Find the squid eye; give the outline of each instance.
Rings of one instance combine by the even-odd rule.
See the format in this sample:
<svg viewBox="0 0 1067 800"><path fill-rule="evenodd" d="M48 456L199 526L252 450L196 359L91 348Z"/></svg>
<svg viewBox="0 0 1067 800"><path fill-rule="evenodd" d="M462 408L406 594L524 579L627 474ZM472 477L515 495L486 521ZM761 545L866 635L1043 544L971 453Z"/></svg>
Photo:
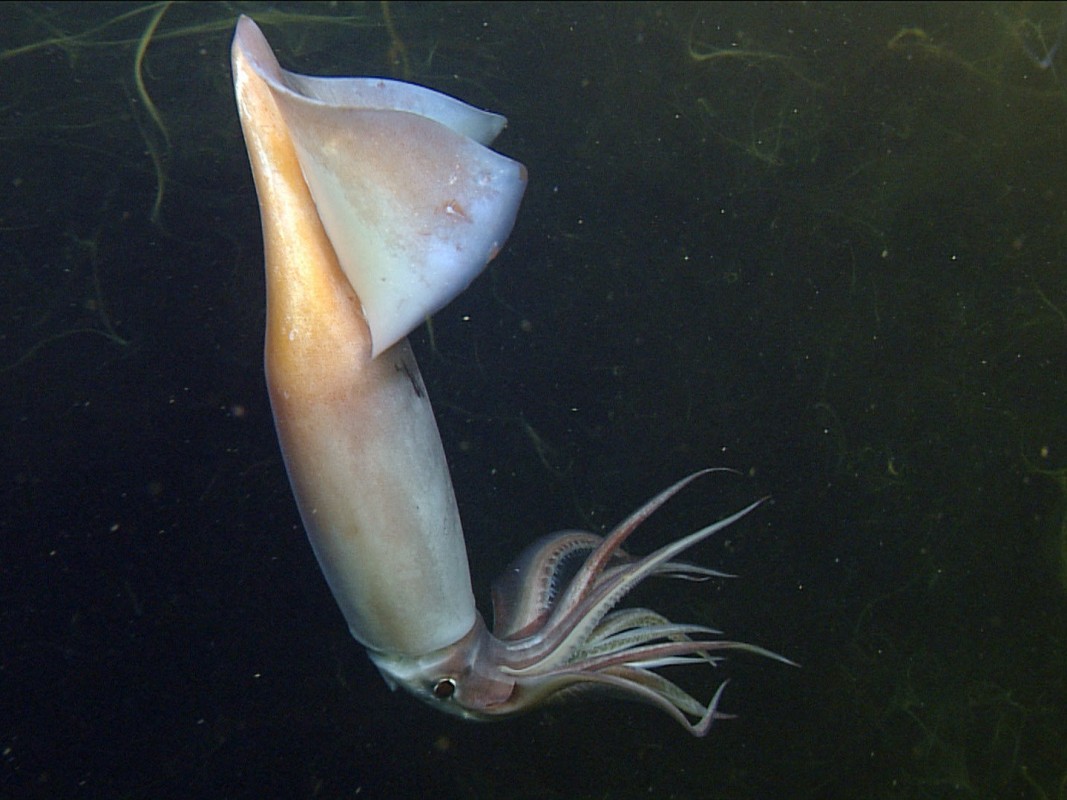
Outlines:
<svg viewBox="0 0 1067 800"><path fill-rule="evenodd" d="M442 700L450 698L454 695L456 688L456 681L452 678L443 678L437 682L433 689L433 695L437 698Z"/></svg>

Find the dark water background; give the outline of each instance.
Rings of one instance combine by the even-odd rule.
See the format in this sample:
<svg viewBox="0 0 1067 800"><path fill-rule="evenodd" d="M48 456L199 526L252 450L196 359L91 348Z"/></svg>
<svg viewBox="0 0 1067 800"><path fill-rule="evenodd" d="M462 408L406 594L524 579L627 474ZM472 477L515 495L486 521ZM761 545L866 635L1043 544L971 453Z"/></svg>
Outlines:
<svg viewBox="0 0 1067 800"><path fill-rule="evenodd" d="M0 4L0 797L877 798L1067 798L1067 6L1029 3L870 4L392 5L392 32L378 4ZM528 165L531 182L510 244L471 289L413 336L449 454L482 609L490 581L533 536L568 526L602 530L681 475L705 465L733 466L747 476L709 478L671 503L631 544L640 553L767 492L776 500L692 555L742 577L719 585L653 585L644 595L673 616L707 623L792 656L802 670L740 655L727 661L725 710L740 714L697 741L655 709L614 701L552 707L497 725L464 724L389 691L345 628L304 539L278 451L262 378L263 279L257 206L232 97L227 45L240 12L257 18L287 68L314 74L401 75L509 116L497 148ZM698 670L690 687L706 697L717 676Z"/></svg>

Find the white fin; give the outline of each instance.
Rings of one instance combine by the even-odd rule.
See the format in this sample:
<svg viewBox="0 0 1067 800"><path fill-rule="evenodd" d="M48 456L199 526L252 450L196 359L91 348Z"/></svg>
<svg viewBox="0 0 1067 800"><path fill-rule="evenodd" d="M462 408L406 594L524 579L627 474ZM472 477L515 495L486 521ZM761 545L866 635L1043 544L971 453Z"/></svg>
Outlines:
<svg viewBox="0 0 1067 800"><path fill-rule="evenodd" d="M499 251L512 228L526 184L525 167L485 147L503 128L507 120L420 86L376 78L314 78L283 71L253 20L241 17L235 37L253 67L269 86L289 128L303 173L325 229L345 273L361 301L375 356L394 344L465 289Z"/></svg>

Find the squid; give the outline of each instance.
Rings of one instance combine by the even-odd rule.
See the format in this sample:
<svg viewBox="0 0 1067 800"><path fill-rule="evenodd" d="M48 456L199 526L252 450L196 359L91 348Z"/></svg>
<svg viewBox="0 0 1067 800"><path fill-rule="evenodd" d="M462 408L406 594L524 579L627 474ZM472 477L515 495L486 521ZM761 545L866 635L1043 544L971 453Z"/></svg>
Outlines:
<svg viewBox="0 0 1067 800"><path fill-rule="evenodd" d="M683 478L638 509L606 536L570 530L538 539L492 586L494 628L490 631L475 606L461 522L445 455L427 392L406 335L464 290L502 249L512 229L528 179L524 166L488 148L507 120L418 85L376 78L314 78L283 70L254 20L240 17L230 53L237 106L260 208L266 275L265 375L280 448L303 524L323 574L351 632L387 682L452 715L483 721L514 715L583 689L603 689L657 706L700 737L718 717L725 680L704 703L658 672L663 667L686 664L716 665L726 651L744 651L787 661L762 647L720 638L720 632L704 625L675 623L649 608L617 608L629 591L652 575L703 581L723 573L677 560L682 553L751 512L762 500L646 555L634 556L622 548L636 528L668 499L708 470Z"/></svg>

